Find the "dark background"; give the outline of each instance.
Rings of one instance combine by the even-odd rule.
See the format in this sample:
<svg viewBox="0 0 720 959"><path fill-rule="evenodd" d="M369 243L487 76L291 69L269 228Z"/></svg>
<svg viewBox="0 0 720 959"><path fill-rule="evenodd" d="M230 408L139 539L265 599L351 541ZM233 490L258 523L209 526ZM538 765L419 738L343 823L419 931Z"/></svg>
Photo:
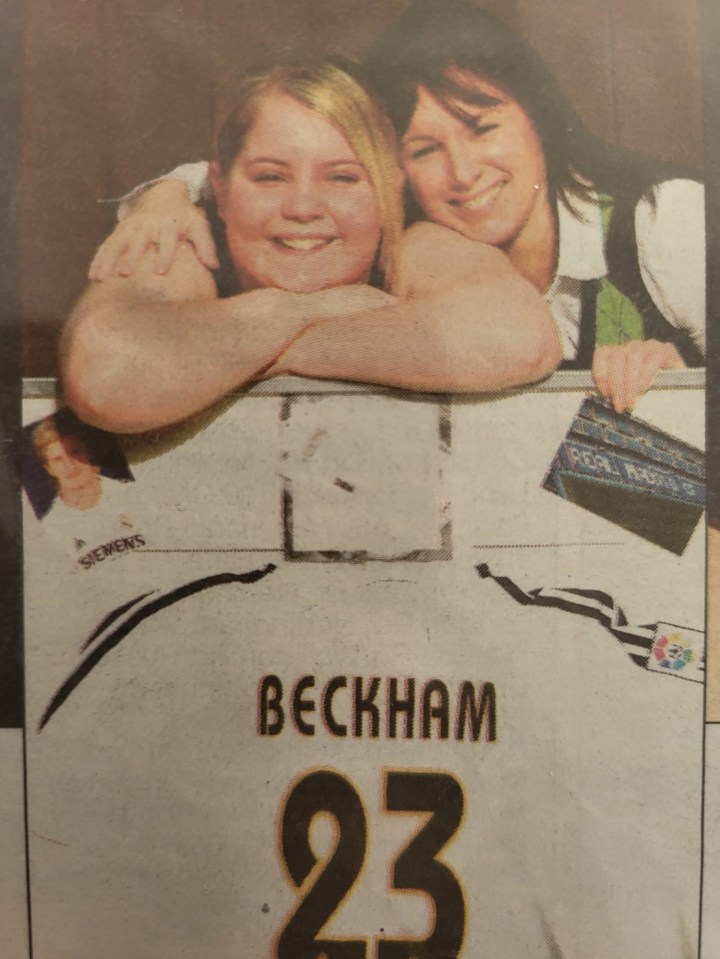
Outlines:
<svg viewBox="0 0 720 959"><path fill-rule="evenodd" d="M13 295L22 326L22 370L26 376L55 375L57 332L83 287L85 271L95 247L113 225L114 207L96 201L117 196L138 182L181 162L208 157L215 123L234 75L258 58L284 46L329 44L338 51L361 56L373 36L396 17L409 0L33 0L26 2L19 54L20 123L18 184L15 199L16 245ZM550 64L592 131L635 150L699 167L702 163L703 126L699 46L701 31L695 0L489 0L479 1L522 32Z"/></svg>

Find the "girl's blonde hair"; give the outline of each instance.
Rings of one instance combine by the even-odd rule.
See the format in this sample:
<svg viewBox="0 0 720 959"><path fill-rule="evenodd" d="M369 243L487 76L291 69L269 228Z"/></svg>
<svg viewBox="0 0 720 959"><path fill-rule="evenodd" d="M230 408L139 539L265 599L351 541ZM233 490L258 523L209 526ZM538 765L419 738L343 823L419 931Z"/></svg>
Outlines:
<svg viewBox="0 0 720 959"><path fill-rule="evenodd" d="M403 230L403 212L401 182L397 157L397 143L393 127L376 99L350 71L350 65L339 66L329 60L315 63L298 63L278 64L265 72L248 77L243 83L235 105L221 127L216 140L216 159L222 176L228 175L255 121L263 98L274 91L284 93L326 118L344 135L367 172L379 206L382 225L382 234L376 263L383 276L385 288L392 291L396 276L399 245Z"/></svg>

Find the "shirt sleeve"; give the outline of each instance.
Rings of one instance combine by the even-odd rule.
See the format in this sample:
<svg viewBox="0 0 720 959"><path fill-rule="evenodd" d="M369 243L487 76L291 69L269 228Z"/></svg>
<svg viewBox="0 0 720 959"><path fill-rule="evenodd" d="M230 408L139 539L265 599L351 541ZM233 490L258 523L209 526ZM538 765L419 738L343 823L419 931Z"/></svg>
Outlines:
<svg viewBox="0 0 720 959"><path fill-rule="evenodd" d="M643 281L653 301L664 317L674 326L687 332L702 354L706 355L705 306L705 210L703 185L695 181L675 179L658 184L647 198L643 198L636 208L635 223L639 263Z"/></svg>
<svg viewBox="0 0 720 959"><path fill-rule="evenodd" d="M208 174L208 163L203 161L178 166L168 173L139 185L121 198L118 210L118 220L123 220L132 210L134 202L151 187L161 182L172 179L180 180L185 183L191 203L198 204L212 197L213 193Z"/></svg>

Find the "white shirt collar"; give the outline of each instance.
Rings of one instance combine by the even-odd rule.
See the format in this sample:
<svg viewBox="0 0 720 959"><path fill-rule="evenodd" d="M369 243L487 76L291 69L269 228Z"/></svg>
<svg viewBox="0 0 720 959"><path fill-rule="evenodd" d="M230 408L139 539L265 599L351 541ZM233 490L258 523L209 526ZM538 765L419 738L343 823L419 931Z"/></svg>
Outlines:
<svg viewBox="0 0 720 959"><path fill-rule="evenodd" d="M601 214L599 205L593 193L592 199L572 198L572 205L578 216L574 216L562 201L558 201L558 227L559 243L557 271L556 276L582 280L598 278L607 274L607 265L605 257Z"/></svg>

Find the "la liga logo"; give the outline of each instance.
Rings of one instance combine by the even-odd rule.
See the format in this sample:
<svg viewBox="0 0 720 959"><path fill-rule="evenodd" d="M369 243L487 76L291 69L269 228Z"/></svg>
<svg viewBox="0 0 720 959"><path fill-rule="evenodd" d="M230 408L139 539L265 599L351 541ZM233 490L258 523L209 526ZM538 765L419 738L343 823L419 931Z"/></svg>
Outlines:
<svg viewBox="0 0 720 959"><path fill-rule="evenodd" d="M695 652L683 643L681 633L675 632L668 635L662 635L655 641L652 652L660 668L679 671L695 660Z"/></svg>

